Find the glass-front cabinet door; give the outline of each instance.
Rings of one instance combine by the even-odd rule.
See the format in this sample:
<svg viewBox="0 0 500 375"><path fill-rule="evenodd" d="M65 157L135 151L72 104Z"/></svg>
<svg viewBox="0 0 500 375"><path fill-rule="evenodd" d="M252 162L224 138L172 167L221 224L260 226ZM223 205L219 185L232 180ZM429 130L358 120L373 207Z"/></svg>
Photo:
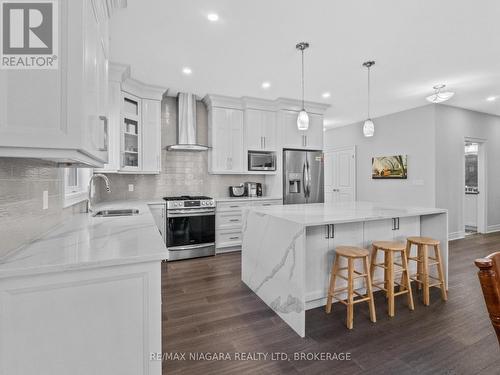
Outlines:
<svg viewBox="0 0 500 375"><path fill-rule="evenodd" d="M122 170L127 170L134 171L139 169L141 165L141 141L142 135L141 128L141 103L140 99L127 93L123 93L122 99L121 144L121 160Z"/></svg>

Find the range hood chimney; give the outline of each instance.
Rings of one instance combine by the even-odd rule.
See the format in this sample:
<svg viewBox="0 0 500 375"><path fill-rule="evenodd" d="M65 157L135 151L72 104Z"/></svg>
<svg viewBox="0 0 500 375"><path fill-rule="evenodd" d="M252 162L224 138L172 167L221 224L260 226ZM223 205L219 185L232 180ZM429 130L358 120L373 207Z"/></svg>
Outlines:
<svg viewBox="0 0 500 375"><path fill-rule="evenodd" d="M177 105L178 109L177 118L177 143L174 145L167 146L166 150L173 151L204 151L209 150L207 146L197 144L196 141L197 128L196 117L196 97L194 94L184 93L179 93L177 97Z"/></svg>

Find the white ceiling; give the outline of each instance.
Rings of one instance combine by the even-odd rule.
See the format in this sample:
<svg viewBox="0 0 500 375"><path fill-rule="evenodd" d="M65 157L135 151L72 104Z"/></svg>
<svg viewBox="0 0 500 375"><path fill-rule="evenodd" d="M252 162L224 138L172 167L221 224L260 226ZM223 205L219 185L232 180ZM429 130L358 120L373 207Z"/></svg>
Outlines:
<svg viewBox="0 0 500 375"><path fill-rule="evenodd" d="M274 99L278 97L300 98L300 54L294 49L297 41L309 41L312 47L306 51L306 100L324 102L332 104L325 117L325 126L340 126L364 119L366 115L366 69L360 65L369 58L377 61L372 70L372 118L422 105L435 84L444 83L456 94L447 104L500 115L500 0L406 0L308 0L128 0L128 8L115 13L111 23L111 61L131 64L134 78L169 88L169 93L191 92L201 96L211 93L233 96L250 96ZM221 19L215 23L208 22L206 15L215 11ZM182 74L182 67L190 67L193 73L189 76ZM263 81L272 82L268 91L260 88ZM489 103L485 98L497 94L499 99ZM330 99L323 99L321 94L327 91L331 93Z"/></svg>

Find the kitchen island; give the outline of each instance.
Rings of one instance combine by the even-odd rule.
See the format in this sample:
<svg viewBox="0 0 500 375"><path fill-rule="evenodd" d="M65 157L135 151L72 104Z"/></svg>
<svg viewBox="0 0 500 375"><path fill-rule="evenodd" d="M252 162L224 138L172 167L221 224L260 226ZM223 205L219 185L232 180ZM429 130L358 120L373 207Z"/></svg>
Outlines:
<svg viewBox="0 0 500 375"><path fill-rule="evenodd" d="M405 241L408 236L428 236L441 241L441 253L446 283L448 282L448 223L447 210L435 208L406 207L368 202L342 202L327 204L322 203L249 208L244 211L243 220L242 265L242 281L253 291L293 329L302 337L305 337L305 311L326 304L329 276L336 245L349 245L363 247L369 249L372 242L376 240L392 240ZM374 276L374 282L383 281L383 273L378 271ZM411 262L410 269L415 270L415 262ZM362 288L358 283L354 288ZM431 275L436 274L431 269Z"/></svg>

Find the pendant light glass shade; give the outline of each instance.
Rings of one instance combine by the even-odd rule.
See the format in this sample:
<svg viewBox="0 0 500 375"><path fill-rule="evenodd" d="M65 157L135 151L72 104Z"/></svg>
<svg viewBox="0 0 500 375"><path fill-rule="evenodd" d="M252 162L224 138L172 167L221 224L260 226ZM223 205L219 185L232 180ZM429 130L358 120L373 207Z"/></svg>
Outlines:
<svg viewBox="0 0 500 375"><path fill-rule="evenodd" d="M363 66L367 68L367 118L364 123L363 128L363 133L365 137L373 137L374 135L375 127L373 122L370 117L370 100L371 90L370 73L370 69L374 64L375 66L375 61L367 61L363 63Z"/></svg>
<svg viewBox="0 0 500 375"><path fill-rule="evenodd" d="M366 119L363 126L363 133L365 137L372 137L374 134L374 124L372 120L370 119Z"/></svg>
<svg viewBox="0 0 500 375"><path fill-rule="evenodd" d="M300 111L297 118L297 125L298 129L304 131L308 129L309 125L309 117L306 111L304 109Z"/></svg>
<svg viewBox="0 0 500 375"><path fill-rule="evenodd" d="M309 47L309 43L305 42L300 43L296 44L296 49L301 51L302 63L301 67L302 67L301 74L302 82L301 80L302 86L302 109L299 113L297 119L297 126L300 131L304 131L308 130L309 124L309 118L308 114L305 109L304 98L304 50Z"/></svg>

